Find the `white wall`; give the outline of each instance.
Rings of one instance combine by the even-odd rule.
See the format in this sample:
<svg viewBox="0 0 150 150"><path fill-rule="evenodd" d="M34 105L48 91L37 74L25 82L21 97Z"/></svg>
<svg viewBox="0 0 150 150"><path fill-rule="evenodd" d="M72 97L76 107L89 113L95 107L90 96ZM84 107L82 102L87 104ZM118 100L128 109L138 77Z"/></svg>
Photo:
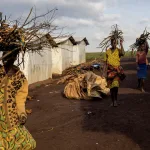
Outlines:
<svg viewBox="0 0 150 150"><path fill-rule="evenodd" d="M86 52L85 51L86 45L84 41L80 42L79 44L74 46L73 49L73 65L77 65L85 62L86 60Z"/></svg>
<svg viewBox="0 0 150 150"><path fill-rule="evenodd" d="M73 65L76 65L80 64L79 51L79 45L75 45L74 47L73 45Z"/></svg>
<svg viewBox="0 0 150 150"><path fill-rule="evenodd" d="M52 56L51 51L52 50L45 48L43 52L41 52L42 56L38 55L40 54L34 53L29 53L29 59L28 70L29 72L28 77L29 83L33 83L38 81L42 81L47 79L52 78Z"/></svg>
<svg viewBox="0 0 150 150"><path fill-rule="evenodd" d="M71 66L73 62L73 45L71 41L69 40L67 40L67 41L61 44L59 44L59 48L53 48L52 53L52 73L57 74L62 74L62 71Z"/></svg>
<svg viewBox="0 0 150 150"><path fill-rule="evenodd" d="M41 52L41 56L37 53L26 53L24 59L25 61L24 66L24 68L22 63L20 66L19 65L21 72L22 70L28 80L28 83L31 84L36 82L45 80L51 78L52 78L52 58L51 49L45 48L44 47L44 51ZM20 61L22 56L20 54Z"/></svg>
<svg viewBox="0 0 150 150"><path fill-rule="evenodd" d="M27 53L25 53L24 60L24 64L22 63L19 67L22 72L23 72L27 79L28 80L28 76L29 72L28 70L29 66L29 54ZM19 61L21 61L22 57L22 55L19 55ZM19 63L16 61L15 64L16 65ZM29 82L30 81L28 81L28 82Z"/></svg>
<svg viewBox="0 0 150 150"><path fill-rule="evenodd" d="M63 60L62 62L63 58L62 49L60 48L53 48L52 51L52 73L57 74L61 74L63 70L62 71L62 66Z"/></svg>
<svg viewBox="0 0 150 150"><path fill-rule="evenodd" d="M85 48L86 50L86 45L84 41L82 41L79 46L79 63L83 63L86 62L86 51Z"/></svg>

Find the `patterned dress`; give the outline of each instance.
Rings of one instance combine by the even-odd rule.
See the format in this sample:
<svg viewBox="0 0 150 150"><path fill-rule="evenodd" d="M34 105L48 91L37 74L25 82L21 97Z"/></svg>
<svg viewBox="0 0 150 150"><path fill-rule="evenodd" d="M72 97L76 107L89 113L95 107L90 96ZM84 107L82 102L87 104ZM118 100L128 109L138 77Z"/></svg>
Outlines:
<svg viewBox="0 0 150 150"><path fill-rule="evenodd" d="M25 110L25 103L28 92L28 84L26 79L22 72L19 69L13 76L9 77L5 74L4 67L0 67L0 117L0 150L31 150L35 148L36 146L36 142L26 128L22 125L20 125L20 120L21 116L27 117Z"/></svg>
<svg viewBox="0 0 150 150"><path fill-rule="evenodd" d="M117 48L112 52L111 48L110 50L109 48L106 52L107 62L108 68L107 73L107 77L108 85L110 89L115 87L119 87L119 83L120 79L119 74L123 74L123 70L121 66L120 65L120 55L119 51L121 51Z"/></svg>

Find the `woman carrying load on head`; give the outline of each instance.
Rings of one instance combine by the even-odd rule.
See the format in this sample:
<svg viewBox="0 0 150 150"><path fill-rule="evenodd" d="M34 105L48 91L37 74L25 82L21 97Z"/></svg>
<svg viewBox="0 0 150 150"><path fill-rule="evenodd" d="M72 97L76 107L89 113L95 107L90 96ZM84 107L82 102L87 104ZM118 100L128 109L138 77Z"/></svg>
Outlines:
<svg viewBox="0 0 150 150"><path fill-rule="evenodd" d="M2 57L3 66L0 66L0 149L9 150L9 149L16 150L30 150L35 149L36 145L35 141L24 125L25 124L27 119L27 115L25 109L25 103L28 93L28 84L27 80L24 75L19 69L17 66L14 66L14 63L20 51L18 47L18 51L16 45L12 45L4 46L1 42L0 44L1 48L0 51L3 51L3 59Z"/></svg>
<svg viewBox="0 0 150 150"><path fill-rule="evenodd" d="M112 101L112 106L116 107L118 105L117 103L118 91L119 85L119 81L124 79L125 77L125 75L124 75L122 67L120 65L120 58L125 54L123 46L123 42L121 39L120 42L121 49L120 50L117 46L118 44L118 40L113 38L112 40L111 38L111 48L109 48L106 52L106 57L107 71L107 75L108 87L110 88L110 92Z"/></svg>
<svg viewBox="0 0 150 150"><path fill-rule="evenodd" d="M112 105L110 105L115 107L118 106L117 102L118 94L119 82L125 79L126 76L125 75L123 71L123 69L120 65L120 58L125 55L124 49L123 46L123 32L120 30L119 30L117 25L115 25L114 24L113 29L108 37L103 40L100 44L100 49L101 47L103 51L104 50L106 49L106 53L105 57L106 67L104 67L104 72L108 72L107 73L107 79L109 89L110 87L110 92L112 101ZM119 41L120 43L120 48L117 47L118 43ZM109 48L107 47L112 46Z"/></svg>
<svg viewBox="0 0 150 150"><path fill-rule="evenodd" d="M138 89L142 91L140 92L145 92L144 88L144 84L147 74L147 69L148 61L147 57L148 49L149 49L148 42L144 40L141 40L138 45L139 45L138 48L136 56L137 71L138 83Z"/></svg>
<svg viewBox="0 0 150 150"><path fill-rule="evenodd" d="M137 73L138 83L138 87L137 87L141 92L145 92L144 88L144 84L147 74L148 61L147 57L149 46L147 39L149 39L150 37L149 38L150 33L145 29L143 33L141 34L139 38L137 38L135 43L130 46L131 48L136 49L137 49L136 58Z"/></svg>

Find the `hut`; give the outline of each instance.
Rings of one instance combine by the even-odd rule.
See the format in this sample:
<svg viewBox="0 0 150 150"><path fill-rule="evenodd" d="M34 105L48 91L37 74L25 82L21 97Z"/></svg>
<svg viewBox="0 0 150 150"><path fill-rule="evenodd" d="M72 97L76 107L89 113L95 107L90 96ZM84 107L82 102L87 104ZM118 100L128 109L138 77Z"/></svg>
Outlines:
<svg viewBox="0 0 150 150"><path fill-rule="evenodd" d="M42 37L44 38L41 38L50 44L49 48L47 47L43 47L40 53L41 54L35 53L26 53L24 57L24 65L23 63L19 66L22 71L23 71L25 75L28 80L29 85L30 84L41 81L51 78L52 78L52 48L58 46L49 34L46 35ZM21 61L22 57L20 54L20 59Z"/></svg>
<svg viewBox="0 0 150 150"><path fill-rule="evenodd" d="M73 50L73 65L76 65L86 62L86 46L90 44L89 43L87 39L85 38L87 37L83 38L75 38L77 37L74 38L76 42L76 45L74 45Z"/></svg>
<svg viewBox="0 0 150 150"><path fill-rule="evenodd" d="M54 39L55 43L56 41L57 47L54 47L52 51L52 73L55 74L62 74L62 71L69 67L73 65L73 47L76 43L73 37L71 36L67 37L62 37Z"/></svg>

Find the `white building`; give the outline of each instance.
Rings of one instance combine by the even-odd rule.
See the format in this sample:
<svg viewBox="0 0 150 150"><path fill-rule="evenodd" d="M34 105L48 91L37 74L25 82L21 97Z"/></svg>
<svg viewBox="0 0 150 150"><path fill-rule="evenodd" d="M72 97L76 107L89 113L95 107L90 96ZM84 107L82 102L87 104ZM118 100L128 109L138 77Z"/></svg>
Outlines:
<svg viewBox="0 0 150 150"><path fill-rule="evenodd" d="M55 74L62 74L62 71L69 67L73 65L73 47L76 43L73 37L71 36L69 37L63 37L54 39L55 43L56 41L57 47L53 48L52 53L52 73Z"/></svg>
<svg viewBox="0 0 150 150"><path fill-rule="evenodd" d="M73 65L76 65L86 62L86 46L90 44L89 43L86 38L74 38L76 42L76 45L74 45L73 50Z"/></svg>
<svg viewBox="0 0 150 150"><path fill-rule="evenodd" d="M51 78L52 78L52 47L56 46L56 44L52 39L50 35L47 35L43 37L43 40L47 40L51 46L49 48L45 47L43 47L41 53L40 51L40 55L37 53L26 53L24 57L24 65L23 63L19 66L22 71L23 71L25 75L28 80L28 83L31 84L36 82L45 80ZM22 56L20 54L20 60Z"/></svg>

